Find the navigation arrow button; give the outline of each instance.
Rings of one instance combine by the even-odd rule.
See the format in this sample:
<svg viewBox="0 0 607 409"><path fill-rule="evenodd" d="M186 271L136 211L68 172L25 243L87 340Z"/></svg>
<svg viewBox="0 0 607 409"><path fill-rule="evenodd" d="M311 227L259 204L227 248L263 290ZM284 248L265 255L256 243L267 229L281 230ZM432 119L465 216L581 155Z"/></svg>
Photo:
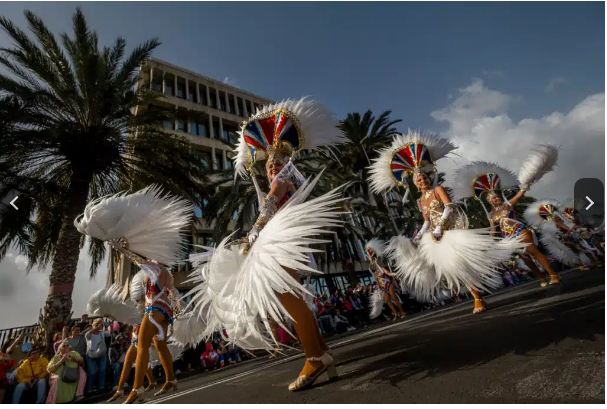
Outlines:
<svg viewBox="0 0 607 409"><path fill-rule="evenodd" d="M19 210L17 206L15 204L16 200L20 197L19 196L15 196L15 197L10 203L11 206L14 207L15 210Z"/></svg>
<svg viewBox="0 0 607 409"><path fill-rule="evenodd" d="M585 196L585 198L589 203L585 208L586 212L587 211L594 205L594 201L587 196Z"/></svg>

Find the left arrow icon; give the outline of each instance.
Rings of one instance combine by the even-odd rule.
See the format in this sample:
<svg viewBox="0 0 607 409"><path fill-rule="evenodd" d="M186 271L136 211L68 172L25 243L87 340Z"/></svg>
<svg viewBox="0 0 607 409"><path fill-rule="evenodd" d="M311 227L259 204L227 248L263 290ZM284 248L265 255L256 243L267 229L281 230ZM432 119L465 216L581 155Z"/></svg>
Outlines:
<svg viewBox="0 0 607 409"><path fill-rule="evenodd" d="M17 206L16 207L15 203L19 197L20 196L16 196L10 203L10 205L16 209L17 210L19 210Z"/></svg>

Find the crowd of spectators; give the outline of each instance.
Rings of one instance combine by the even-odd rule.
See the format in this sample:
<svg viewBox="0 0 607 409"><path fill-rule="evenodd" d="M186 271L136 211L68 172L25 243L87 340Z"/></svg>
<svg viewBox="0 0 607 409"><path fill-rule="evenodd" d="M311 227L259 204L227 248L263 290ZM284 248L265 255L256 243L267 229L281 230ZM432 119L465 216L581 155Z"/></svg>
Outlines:
<svg viewBox="0 0 607 409"><path fill-rule="evenodd" d="M27 341L23 334L18 335L5 343L0 350L0 403L67 403L81 400L88 397L102 396L116 390L127 350L131 342L132 326L107 319L99 318L91 320L84 314L81 319L74 321L53 336L53 353L45 357L43 349ZM209 342L202 342L195 348L174 348L180 352L173 355L175 375L220 369L252 357L238 348L226 344L220 334L216 334ZM158 359L151 358L150 365L157 380L165 376ZM124 386L127 390L135 372L132 368L129 380ZM151 357L158 356L152 353Z"/></svg>

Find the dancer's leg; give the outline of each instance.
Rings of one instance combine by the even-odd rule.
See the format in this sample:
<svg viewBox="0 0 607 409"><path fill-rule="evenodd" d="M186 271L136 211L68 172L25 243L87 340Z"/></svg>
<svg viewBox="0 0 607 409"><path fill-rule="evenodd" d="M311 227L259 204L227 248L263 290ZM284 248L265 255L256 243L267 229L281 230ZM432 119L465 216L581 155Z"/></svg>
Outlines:
<svg viewBox="0 0 607 409"><path fill-rule="evenodd" d="M396 294L394 285L390 285L389 290L390 297L395 306L395 307L398 311L398 316L403 318L406 314L398 297Z"/></svg>
<svg viewBox="0 0 607 409"><path fill-rule="evenodd" d="M474 288L468 288L469 292L470 292L474 299L474 305L473 314L479 313L485 311L486 309L486 304L482 297L481 296L478 290Z"/></svg>

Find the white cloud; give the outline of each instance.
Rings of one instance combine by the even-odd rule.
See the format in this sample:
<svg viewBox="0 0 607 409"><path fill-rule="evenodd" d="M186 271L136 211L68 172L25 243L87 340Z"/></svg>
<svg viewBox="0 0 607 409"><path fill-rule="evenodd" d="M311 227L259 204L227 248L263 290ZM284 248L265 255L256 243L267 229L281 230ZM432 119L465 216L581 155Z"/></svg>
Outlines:
<svg viewBox="0 0 607 409"><path fill-rule="evenodd" d="M38 318L39 312L45 301L48 290L50 266L41 271L35 268L26 274L27 258L10 250L0 264L0 328L7 328L17 326L35 324ZM89 270L91 260L86 251L82 251L79 258L73 295L73 310L75 316L80 316L85 310L88 299L93 292L105 285L106 275L105 271L106 261L102 262L95 279L89 280Z"/></svg>
<svg viewBox="0 0 607 409"><path fill-rule="evenodd" d="M515 122L508 114L508 109L516 99L509 95L489 88L480 80L476 79L468 86L459 90L455 98L445 107L431 113L433 118L447 125L445 134L451 137L460 148L456 151L462 157L454 161L446 161L438 166L449 173L447 183L452 182L453 170L470 161L479 160L494 161L517 172L529 150L534 144L551 144L560 148L558 167L547 175L529 192L536 197L551 197L562 200L573 196L573 188L576 180L583 177L597 177L604 181L604 152L605 148L604 127L605 98L603 93L587 96L566 113L555 112L540 118L526 118Z"/></svg>
<svg viewBox="0 0 607 409"><path fill-rule="evenodd" d="M555 90L566 82L564 78L562 77L553 77L547 84L545 88L545 92L549 94L553 93Z"/></svg>

